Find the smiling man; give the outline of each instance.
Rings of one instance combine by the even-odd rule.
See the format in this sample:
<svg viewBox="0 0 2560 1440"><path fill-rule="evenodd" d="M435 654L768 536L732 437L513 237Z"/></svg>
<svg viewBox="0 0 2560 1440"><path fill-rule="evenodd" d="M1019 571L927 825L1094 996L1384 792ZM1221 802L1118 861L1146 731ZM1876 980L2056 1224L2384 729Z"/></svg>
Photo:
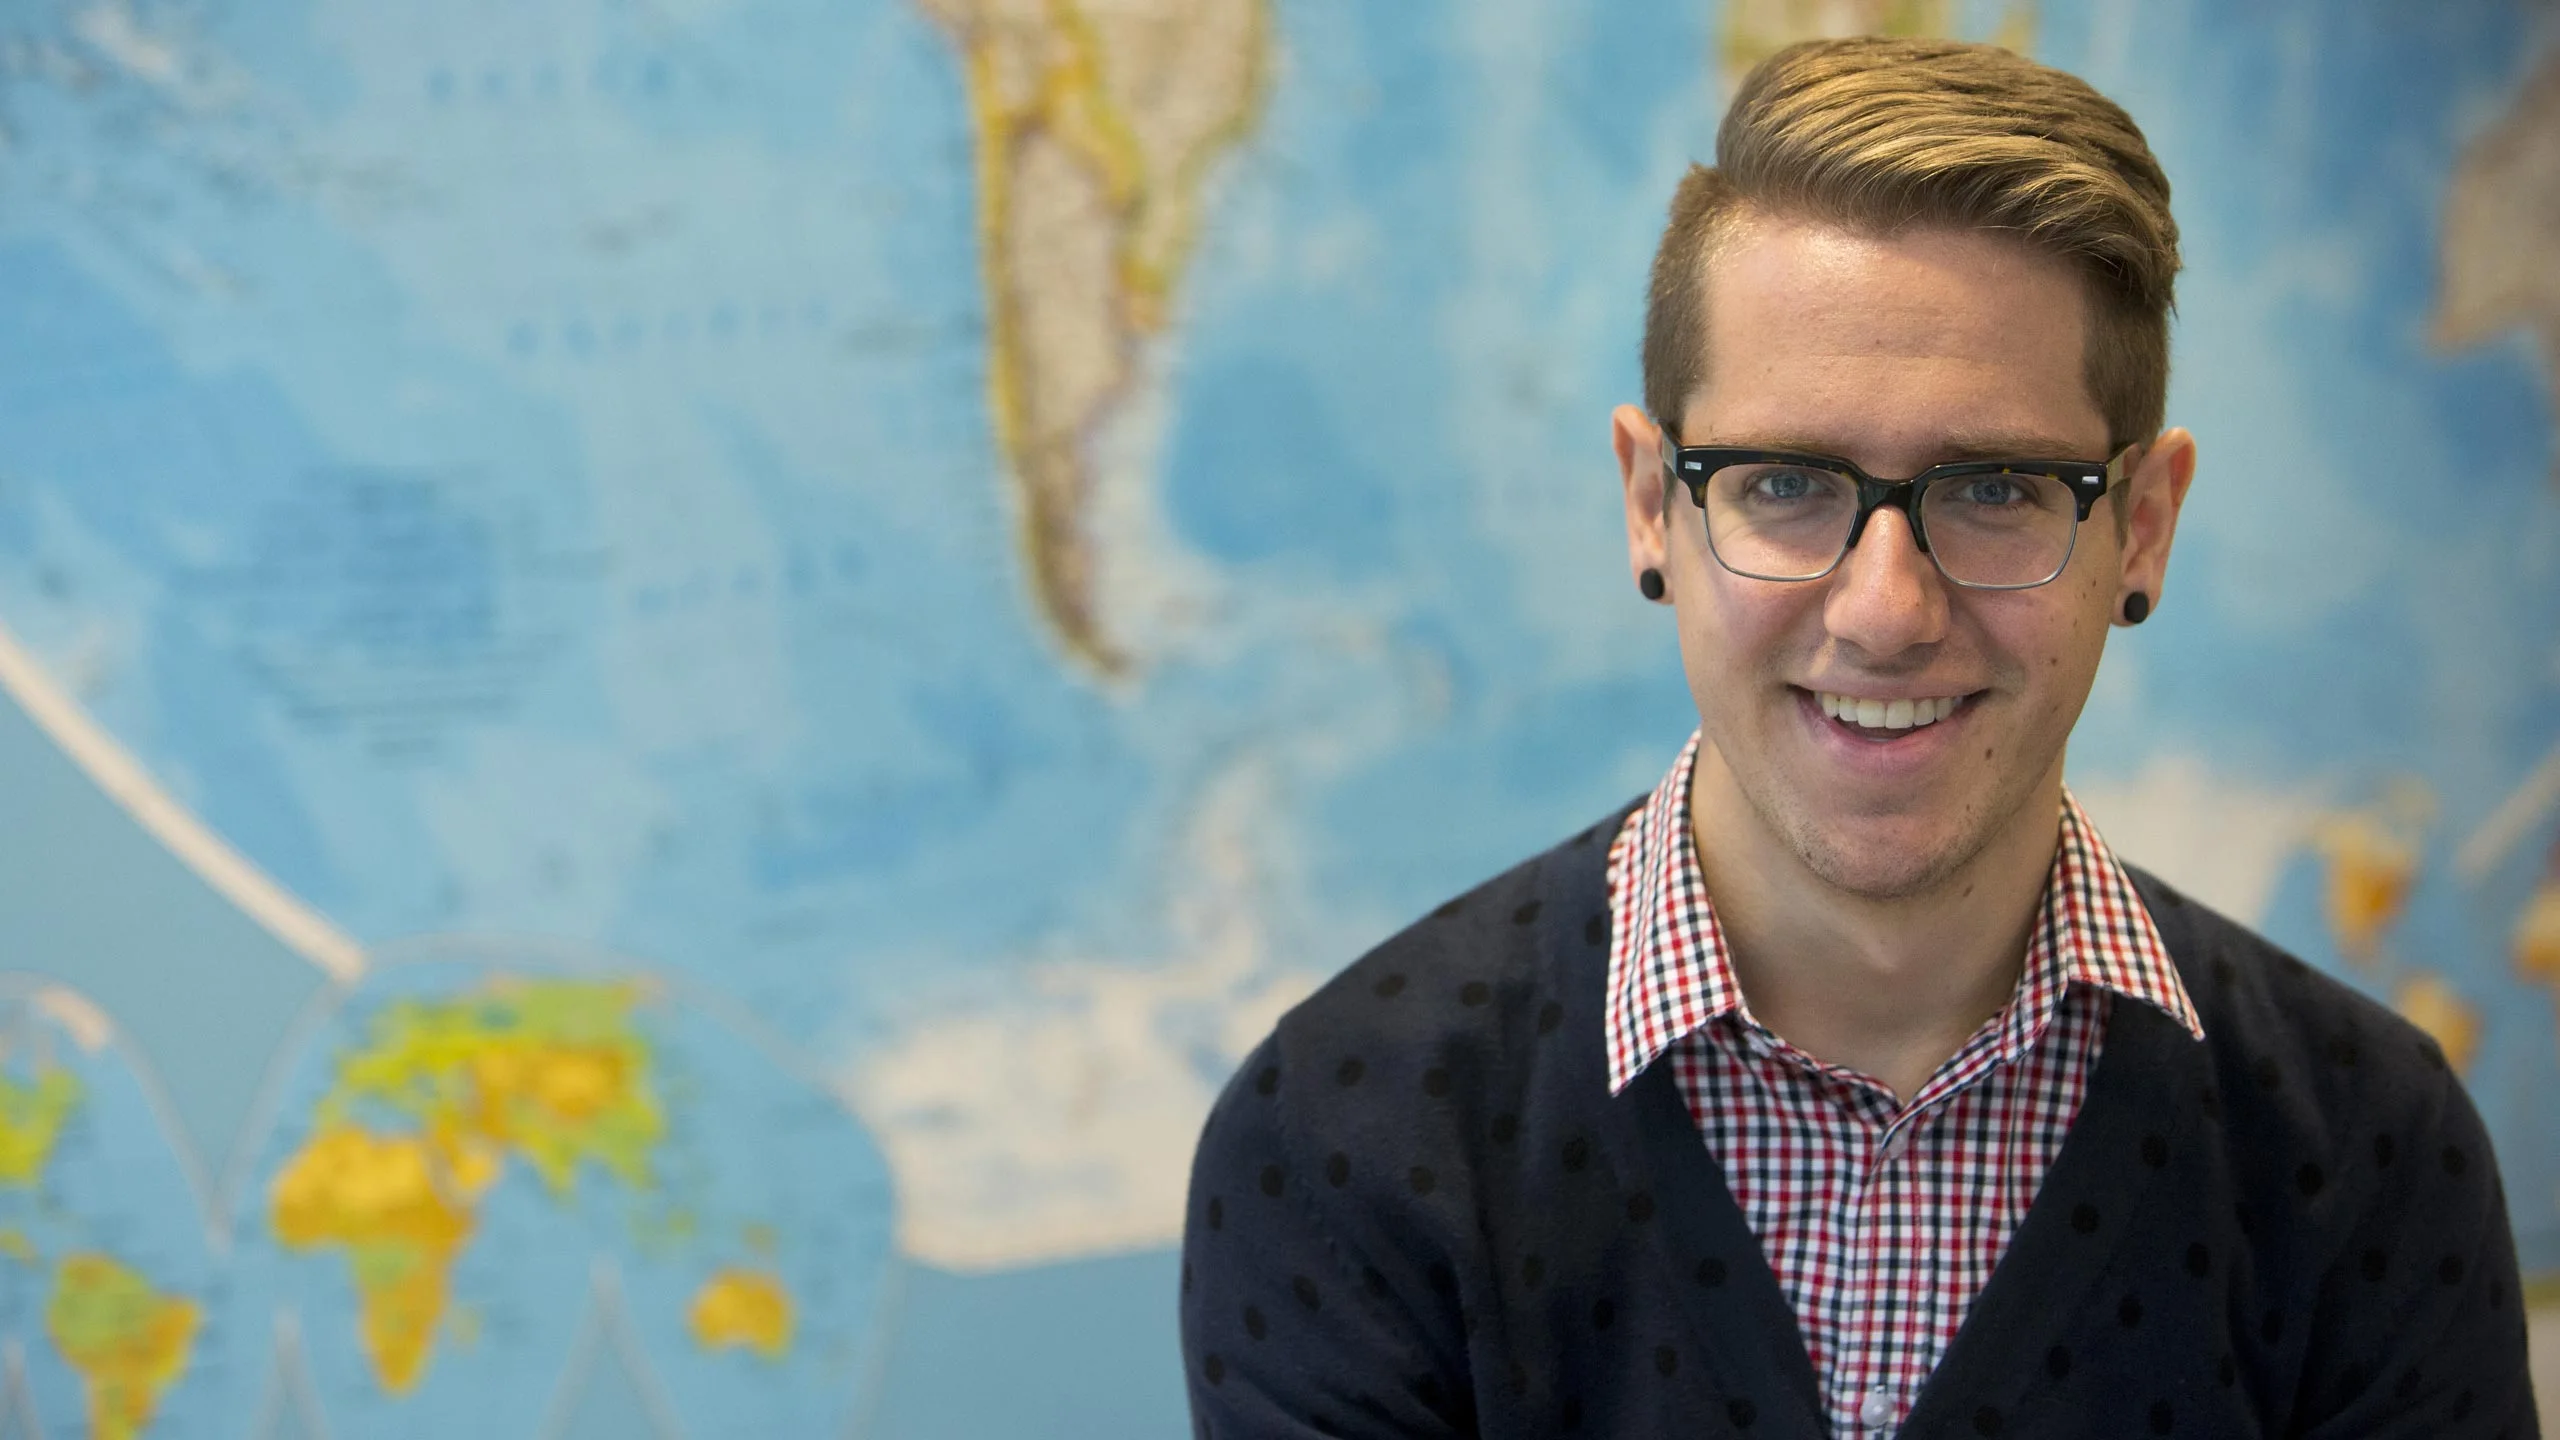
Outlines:
<svg viewBox="0 0 2560 1440"><path fill-rule="evenodd" d="M2535 1433L2514 1254L2492 1154L2440 1051L2409 1025L2115 859L2063 787L2064 750L2112 628L2140 623L2158 602L2197 447L2163 421L2176 241L2166 181L2130 119L2080 81L1988 46L1859 40L1795 47L1746 78L1718 136L1718 164L1682 181L1655 265L1644 349L1646 404L1612 417L1634 578L1672 613L1700 727L1652 795L1393 937L1284 1019L1217 1104L1195 1163L1181 1305L1193 1410L1209 1436L1886 1435L2523 1436Z"/></svg>

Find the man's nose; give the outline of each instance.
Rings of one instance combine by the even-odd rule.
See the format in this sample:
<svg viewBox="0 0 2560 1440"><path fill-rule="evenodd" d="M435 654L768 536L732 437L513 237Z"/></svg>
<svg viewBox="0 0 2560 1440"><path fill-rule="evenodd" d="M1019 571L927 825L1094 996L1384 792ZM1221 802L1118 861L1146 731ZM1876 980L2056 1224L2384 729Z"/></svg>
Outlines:
<svg viewBox="0 0 2560 1440"><path fill-rule="evenodd" d="M1930 557L1919 550L1908 516L1897 508L1877 508L1833 575L1823 614L1829 634L1873 656L1887 656L1942 639L1950 617L1946 584Z"/></svg>

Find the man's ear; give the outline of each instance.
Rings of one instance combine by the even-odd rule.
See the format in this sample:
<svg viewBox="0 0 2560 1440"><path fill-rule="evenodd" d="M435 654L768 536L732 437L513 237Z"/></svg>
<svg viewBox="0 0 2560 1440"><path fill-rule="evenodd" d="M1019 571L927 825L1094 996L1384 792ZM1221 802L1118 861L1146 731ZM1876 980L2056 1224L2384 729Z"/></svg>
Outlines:
<svg viewBox="0 0 2560 1440"><path fill-rule="evenodd" d="M2118 616L2122 614L2122 597L2138 592L2146 596L2149 606L2156 609L2164 594L2166 569L2178 522L2196 468L2197 449L2193 435L2181 427L2164 431L2145 450L2128 483L2127 516L2119 561Z"/></svg>
<svg viewBox="0 0 2560 1440"><path fill-rule="evenodd" d="M1631 579L1639 579L1648 568L1669 575L1665 506L1667 484L1662 473L1657 429L1639 407L1621 404L1612 413L1612 443L1621 473Z"/></svg>

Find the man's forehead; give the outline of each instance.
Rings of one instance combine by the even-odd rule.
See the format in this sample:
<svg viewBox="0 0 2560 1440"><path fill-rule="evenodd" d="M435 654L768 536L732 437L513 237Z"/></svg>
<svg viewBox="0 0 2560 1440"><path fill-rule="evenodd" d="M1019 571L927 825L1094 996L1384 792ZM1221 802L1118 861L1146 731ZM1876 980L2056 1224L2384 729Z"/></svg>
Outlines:
<svg viewBox="0 0 2560 1440"><path fill-rule="evenodd" d="M2076 344L2086 322L2085 285L2068 264L1999 231L1920 226L1887 235L1813 220L1755 214L1736 219L1730 232L1703 256L1709 328L1782 319L1796 328L1829 331L1854 323L1866 345L1903 338L1934 347L1953 331L1968 335L1996 331L2021 344L2035 337L2016 333L2024 324L2062 344Z"/></svg>
<svg viewBox="0 0 2560 1440"><path fill-rule="evenodd" d="M1676 425L1678 443L1783 449L1849 458L1866 467L1919 469L1934 464L1991 459L2097 459L2106 442L2105 422L2075 382L2071 394L2042 404L1987 375L1979 386L1937 384L1900 392L1865 386L1706 386Z"/></svg>
<svg viewBox="0 0 2560 1440"><path fill-rule="evenodd" d="M1682 419L1682 440L1692 444L1724 442L1944 460L2005 457L2078 458L2104 442L2105 424L2084 382L2085 291L2071 267L2009 238L1979 231L1936 229L1877 235L1809 221L1753 215L1718 247L1708 274L1705 383Z"/></svg>

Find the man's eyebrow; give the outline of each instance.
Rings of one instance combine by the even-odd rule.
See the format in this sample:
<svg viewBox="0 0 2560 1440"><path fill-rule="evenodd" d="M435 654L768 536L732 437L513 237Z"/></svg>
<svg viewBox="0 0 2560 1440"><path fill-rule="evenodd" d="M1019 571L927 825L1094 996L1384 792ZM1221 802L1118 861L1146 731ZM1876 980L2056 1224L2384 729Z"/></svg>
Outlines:
<svg viewBox="0 0 2560 1440"><path fill-rule="evenodd" d="M1951 436L1935 449L1942 462L2015 459L2060 460L2078 457L2081 446L2049 435L2022 432L1988 432Z"/></svg>

